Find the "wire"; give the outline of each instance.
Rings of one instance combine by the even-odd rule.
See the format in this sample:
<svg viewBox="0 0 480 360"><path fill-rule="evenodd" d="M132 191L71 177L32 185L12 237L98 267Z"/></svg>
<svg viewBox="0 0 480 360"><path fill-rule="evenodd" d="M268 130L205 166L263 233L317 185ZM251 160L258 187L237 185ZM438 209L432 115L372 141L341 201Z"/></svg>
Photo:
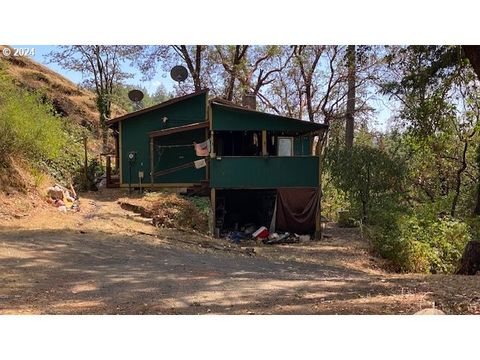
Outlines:
<svg viewBox="0 0 480 360"><path fill-rule="evenodd" d="M156 147L160 149L167 148L171 148L188 147L192 147L195 145L193 144L187 144L183 145L156 145Z"/></svg>

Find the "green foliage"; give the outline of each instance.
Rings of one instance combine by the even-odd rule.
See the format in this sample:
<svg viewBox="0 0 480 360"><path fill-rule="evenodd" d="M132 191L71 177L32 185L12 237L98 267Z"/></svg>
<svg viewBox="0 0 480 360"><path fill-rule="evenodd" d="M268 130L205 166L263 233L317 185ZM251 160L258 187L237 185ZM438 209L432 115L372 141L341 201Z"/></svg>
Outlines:
<svg viewBox="0 0 480 360"><path fill-rule="evenodd" d="M87 167L87 173L85 177L85 169L83 164L79 166L75 169L75 174L74 183L76 187L80 190L85 191L94 191L98 190L97 186L100 181L101 177L105 174L105 169L103 165L95 158L89 160Z"/></svg>
<svg viewBox="0 0 480 360"><path fill-rule="evenodd" d="M4 157L13 154L19 155L34 161L42 161L55 159L60 155L68 140L64 131L61 119L54 115L53 107L50 104L42 102L40 94L30 93L13 85L9 78L2 74L0 69L0 163L8 160Z"/></svg>
<svg viewBox="0 0 480 360"><path fill-rule="evenodd" d="M390 220L367 228L366 232L375 250L383 257L390 260L396 269L405 272L430 273L453 273L456 268L461 257L465 246L471 238L469 226L465 223L447 216L441 217L435 217L435 211L428 206L418 211L396 216L390 216Z"/></svg>
<svg viewBox="0 0 480 360"><path fill-rule="evenodd" d="M377 148L361 145L363 146L355 146L351 149L339 148L330 149L327 154L327 167L331 175L333 180L340 190L346 194L351 203L353 209L359 212L363 220L366 220L373 204L385 197L393 197L397 195L399 191L403 177L403 166L400 160Z"/></svg>
<svg viewBox="0 0 480 360"><path fill-rule="evenodd" d="M42 172L48 173L60 182L71 182L71 175L80 163L82 147L77 141L83 132L78 125L71 123L68 118L61 118L57 116L51 104L47 102L41 93L30 92L14 85L10 78L0 71L0 163L7 164L9 155L28 159L32 167L31 171L36 185L40 184L43 178Z"/></svg>
<svg viewBox="0 0 480 360"><path fill-rule="evenodd" d="M211 215L210 214L211 208L210 199L207 197L189 197L188 200L194 204L200 214L207 216Z"/></svg>
<svg viewBox="0 0 480 360"><path fill-rule="evenodd" d="M112 96L112 101L128 112L132 112L138 110L135 105L128 97L128 91L135 89L141 90L144 94L144 99L139 103L139 108L143 108L152 106L165 101L171 97L163 85L160 85L152 95L147 91L147 89L140 86L128 85L123 85L119 84L114 88L114 92Z"/></svg>

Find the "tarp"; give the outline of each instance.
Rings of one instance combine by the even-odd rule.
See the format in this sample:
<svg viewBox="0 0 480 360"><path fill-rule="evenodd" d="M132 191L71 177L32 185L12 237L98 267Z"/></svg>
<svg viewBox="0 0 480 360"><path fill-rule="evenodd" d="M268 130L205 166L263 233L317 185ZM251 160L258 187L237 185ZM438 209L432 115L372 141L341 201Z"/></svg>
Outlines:
<svg viewBox="0 0 480 360"><path fill-rule="evenodd" d="M293 232L299 234L311 233L315 231L315 217L317 208L318 194L318 188L282 188L277 191L275 231L280 231Z"/></svg>

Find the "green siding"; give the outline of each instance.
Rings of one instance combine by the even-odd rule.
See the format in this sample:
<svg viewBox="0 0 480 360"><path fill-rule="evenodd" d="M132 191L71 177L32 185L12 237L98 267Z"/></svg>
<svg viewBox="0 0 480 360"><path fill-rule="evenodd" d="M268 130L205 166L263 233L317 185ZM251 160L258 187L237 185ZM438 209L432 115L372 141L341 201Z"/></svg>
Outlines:
<svg viewBox="0 0 480 360"><path fill-rule="evenodd" d="M202 142L205 138L205 129L199 129L182 133L172 134L168 136L160 137L155 139L155 171L164 170L200 159L202 158L196 156L193 146L169 148L158 148L158 146L179 145L185 145ZM176 172L156 177L155 180L156 183L197 183L206 178L206 168L196 169L194 167L183 169Z"/></svg>
<svg viewBox="0 0 480 360"><path fill-rule="evenodd" d="M207 94L203 93L198 95L170 105L128 119L122 120L121 129L121 150L122 184L129 184L129 170L128 153L131 151L137 151L137 159L132 169L132 183L138 183L138 171L143 170L145 174L144 182L150 183L150 145L148 132L204 121L206 120L206 98ZM155 182L160 183L174 183L179 182L183 183L196 182L205 177L205 170L191 171L195 169L186 169L179 172L157 178ZM175 136L175 140L180 144L186 144L195 141L199 142L205 140L205 129L199 131L194 131L182 133ZM177 166L183 164L183 159L179 159L178 163L173 162L173 155L166 153L166 159L168 160L167 164L174 164L171 166ZM169 118L165 123L161 120L165 117ZM167 136L162 139L169 138L172 136ZM189 150L193 152L193 148L188 148Z"/></svg>
<svg viewBox="0 0 480 360"><path fill-rule="evenodd" d="M213 188L267 188L290 187L314 187L318 186L318 157L312 156L304 156L300 157L224 157L211 159L211 177L210 186Z"/></svg>
<svg viewBox="0 0 480 360"><path fill-rule="evenodd" d="M303 136L299 137L295 137L294 140L294 155L298 156L301 155L311 155L310 144L310 138L306 136Z"/></svg>
<svg viewBox="0 0 480 360"><path fill-rule="evenodd" d="M262 130L268 130L289 133L302 133L323 129L324 125L314 123L307 121L296 120L266 113L255 112L234 108L230 108L216 104L212 104L212 121L213 130L221 131L225 131Z"/></svg>

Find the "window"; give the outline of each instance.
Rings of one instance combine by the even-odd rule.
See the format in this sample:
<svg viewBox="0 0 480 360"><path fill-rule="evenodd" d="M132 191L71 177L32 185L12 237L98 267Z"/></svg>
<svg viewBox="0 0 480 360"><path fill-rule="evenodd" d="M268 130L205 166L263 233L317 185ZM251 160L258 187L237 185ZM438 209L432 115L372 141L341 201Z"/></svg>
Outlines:
<svg viewBox="0 0 480 360"><path fill-rule="evenodd" d="M291 137L278 137L278 156L293 156L293 138Z"/></svg>

